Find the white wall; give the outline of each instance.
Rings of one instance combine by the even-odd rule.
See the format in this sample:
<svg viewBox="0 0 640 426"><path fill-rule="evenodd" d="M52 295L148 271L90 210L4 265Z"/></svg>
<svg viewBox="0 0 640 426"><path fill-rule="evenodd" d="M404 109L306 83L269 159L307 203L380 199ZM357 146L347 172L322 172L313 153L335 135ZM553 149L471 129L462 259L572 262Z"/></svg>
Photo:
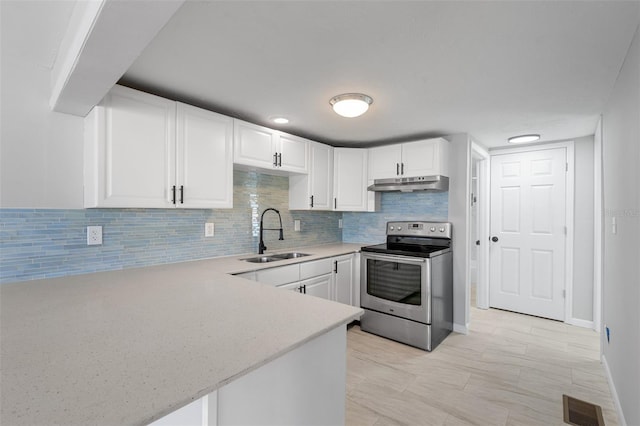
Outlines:
<svg viewBox="0 0 640 426"><path fill-rule="evenodd" d="M604 224L603 324L610 328L610 343L604 343L603 358L610 372L614 390L618 398L627 425L640 425L640 188L640 36L637 30L631 47L603 115L603 124ZM617 222L617 232L613 234L612 223L614 217Z"/></svg>
<svg viewBox="0 0 640 426"><path fill-rule="evenodd" d="M16 26L7 21L10 13L19 13L17 3L0 1L2 15L1 36L2 40L0 78L1 91L0 132L0 208L82 208L83 186L82 162L83 158L83 118L51 112L49 107L51 68L33 52L23 51L13 44L25 43L16 31ZM30 36L40 44L39 37L45 38L51 34L33 32ZM37 29L27 27L21 31ZM46 5L34 4L39 8Z"/></svg>
<svg viewBox="0 0 640 426"><path fill-rule="evenodd" d="M594 163L594 140L593 136L574 139L575 170L574 214L573 300L572 311L574 318L587 321L593 321L593 304L594 268L593 264L594 254Z"/></svg>
<svg viewBox="0 0 640 426"><path fill-rule="evenodd" d="M469 319L469 292L467 286L469 274L469 235L470 205L468 196L470 188L471 140L467 134L460 134L446 137L451 142L450 150L449 173L449 200L448 210L449 220L453 225L453 236L452 240L453 258L454 302L454 330L460 332L466 332Z"/></svg>

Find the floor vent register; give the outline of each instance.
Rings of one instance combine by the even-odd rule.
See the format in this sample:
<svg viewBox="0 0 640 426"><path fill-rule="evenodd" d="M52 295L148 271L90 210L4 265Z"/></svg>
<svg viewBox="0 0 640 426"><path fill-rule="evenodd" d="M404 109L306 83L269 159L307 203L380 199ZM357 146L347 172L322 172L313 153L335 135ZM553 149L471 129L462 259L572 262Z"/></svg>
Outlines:
<svg viewBox="0 0 640 426"><path fill-rule="evenodd" d="M571 425L580 426L605 426L601 407L563 394L564 422Z"/></svg>

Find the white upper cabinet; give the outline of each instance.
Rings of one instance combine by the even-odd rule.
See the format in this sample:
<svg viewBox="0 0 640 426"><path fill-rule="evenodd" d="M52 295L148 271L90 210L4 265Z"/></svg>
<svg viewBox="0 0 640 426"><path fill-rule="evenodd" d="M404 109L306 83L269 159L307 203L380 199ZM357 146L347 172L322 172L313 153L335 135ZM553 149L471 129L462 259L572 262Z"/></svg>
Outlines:
<svg viewBox="0 0 640 426"><path fill-rule="evenodd" d="M402 162L402 149L400 144L388 145L369 149L369 179L376 179L399 176L400 170L400 165Z"/></svg>
<svg viewBox="0 0 640 426"><path fill-rule="evenodd" d="M440 175L449 176L448 166L449 142L442 138L430 139L373 148L369 148L369 179L375 179Z"/></svg>
<svg viewBox="0 0 640 426"><path fill-rule="evenodd" d="M333 172L334 148L330 146L314 142L309 142L309 175L291 175L289 178L289 208L293 210L333 210Z"/></svg>
<svg viewBox="0 0 640 426"><path fill-rule="evenodd" d="M172 101L116 85L99 105L92 110L85 120L85 160L84 164L85 186L84 207L136 207L167 208L173 206L170 193L175 181L175 149L176 143L175 120L176 104Z"/></svg>
<svg viewBox="0 0 640 426"><path fill-rule="evenodd" d="M176 203L185 208L233 208L233 154L232 149L233 119L219 114L184 104L177 103L177 142L176 179L177 192L179 199Z"/></svg>
<svg viewBox="0 0 640 426"><path fill-rule="evenodd" d="M234 123L234 163L236 164L268 170L295 173L308 173L308 141L304 139L236 119Z"/></svg>
<svg viewBox="0 0 640 426"><path fill-rule="evenodd" d="M115 86L99 105L92 110L85 120L85 160L84 164L85 186L84 207L154 208L182 207L187 208L231 208L233 191L232 174L232 119L125 87Z"/></svg>
<svg viewBox="0 0 640 426"><path fill-rule="evenodd" d="M279 139L279 145L276 141L276 146L278 154L279 168L284 171L295 173L305 174L309 172L309 141L305 139L295 136L281 133L277 134L277 139Z"/></svg>
<svg viewBox="0 0 640 426"><path fill-rule="evenodd" d="M368 169L367 162L368 154L366 149L352 148L334 148L334 187L333 194L334 210L339 211L374 211L377 207L375 202L369 202L379 193L371 193L367 190L368 178Z"/></svg>

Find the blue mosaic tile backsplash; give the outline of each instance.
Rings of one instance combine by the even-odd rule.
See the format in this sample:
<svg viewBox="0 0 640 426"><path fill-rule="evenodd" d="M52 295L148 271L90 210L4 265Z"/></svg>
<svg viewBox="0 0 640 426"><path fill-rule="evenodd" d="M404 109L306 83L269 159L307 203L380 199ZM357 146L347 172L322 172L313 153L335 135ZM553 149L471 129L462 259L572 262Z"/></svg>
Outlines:
<svg viewBox="0 0 640 426"><path fill-rule="evenodd" d="M411 193L389 192L381 192L381 200L380 211L363 213L349 212L343 213L343 230L342 234L343 242L352 243L364 243L369 244L384 243L386 239L386 222L396 220L408 220L447 221L448 215L448 192L437 193L433 192L420 191Z"/></svg>
<svg viewBox="0 0 640 426"><path fill-rule="evenodd" d="M278 232L265 231L265 243L272 250L341 241L341 230L337 226L342 214L335 212L292 212L288 210L288 178L243 171L234 171L234 209L214 210L160 209L88 209L84 210L0 209L0 283L29 280L206 258L257 252L260 213L266 208L273 207L281 211L285 241L278 241ZM88 225L103 225L103 246L86 246L86 229ZM215 222L215 237L204 238L205 222ZM268 212L265 216L265 227L277 227L277 215ZM293 232L294 219L301 219L301 232Z"/></svg>

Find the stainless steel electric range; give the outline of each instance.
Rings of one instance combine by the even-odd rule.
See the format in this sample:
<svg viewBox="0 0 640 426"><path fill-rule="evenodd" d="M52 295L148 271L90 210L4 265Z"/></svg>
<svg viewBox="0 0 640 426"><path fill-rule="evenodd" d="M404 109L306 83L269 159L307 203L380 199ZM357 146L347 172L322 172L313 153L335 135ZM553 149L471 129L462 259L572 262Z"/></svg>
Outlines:
<svg viewBox="0 0 640 426"><path fill-rule="evenodd" d="M451 241L452 227L451 223L398 221L387 223L387 243L378 245L361 247L361 307L366 311L360 321L362 330L430 351L434 349L452 330L453 320L453 281Z"/></svg>

